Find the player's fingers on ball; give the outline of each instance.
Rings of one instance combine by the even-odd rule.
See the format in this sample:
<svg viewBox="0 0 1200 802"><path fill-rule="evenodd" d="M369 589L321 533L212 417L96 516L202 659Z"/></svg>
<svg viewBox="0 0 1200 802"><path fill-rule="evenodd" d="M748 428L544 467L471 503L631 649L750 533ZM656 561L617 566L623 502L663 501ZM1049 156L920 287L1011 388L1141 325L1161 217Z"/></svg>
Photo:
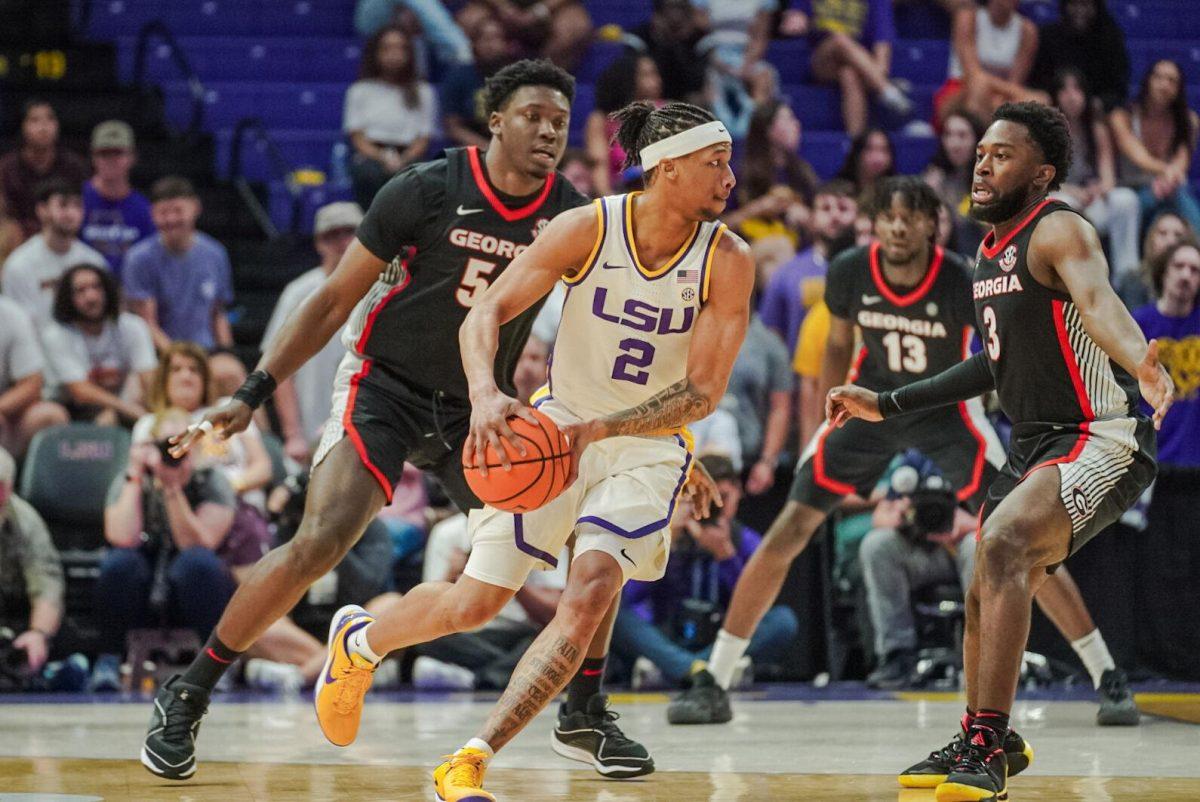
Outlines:
<svg viewBox="0 0 1200 802"><path fill-rule="evenodd" d="M532 408L522 405L517 410L515 414L530 424L537 425L539 422L536 416L535 416Z"/></svg>
<svg viewBox="0 0 1200 802"><path fill-rule="evenodd" d="M511 471L511 462L507 450L504 448L499 436L495 430L489 429L487 434L488 442L494 450L499 458L501 465L507 473Z"/></svg>
<svg viewBox="0 0 1200 802"><path fill-rule="evenodd" d="M527 452L523 438L519 435L509 426L507 422L502 422L500 426L501 434L512 443L518 454L522 457L527 457Z"/></svg>

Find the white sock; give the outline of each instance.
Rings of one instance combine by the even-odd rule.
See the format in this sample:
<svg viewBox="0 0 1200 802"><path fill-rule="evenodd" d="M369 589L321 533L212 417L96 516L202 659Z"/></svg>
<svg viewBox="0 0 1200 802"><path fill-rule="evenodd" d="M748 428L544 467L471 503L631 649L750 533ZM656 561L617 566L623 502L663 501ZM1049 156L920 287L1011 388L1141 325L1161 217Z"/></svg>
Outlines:
<svg viewBox="0 0 1200 802"><path fill-rule="evenodd" d="M896 104L902 104L908 102L907 96L894 84L888 83L880 93L883 100L889 103Z"/></svg>
<svg viewBox="0 0 1200 802"><path fill-rule="evenodd" d="M494 756L494 751L487 742L477 738L472 738L465 744L463 748L470 748L478 750L485 753L489 762Z"/></svg>
<svg viewBox="0 0 1200 802"><path fill-rule="evenodd" d="M1115 668L1115 664L1108 650L1100 630L1096 627L1092 632L1077 640L1071 642L1072 647L1084 664L1093 682L1094 688L1098 689L1104 671Z"/></svg>
<svg viewBox="0 0 1200 802"><path fill-rule="evenodd" d="M733 635L722 628L716 638L711 655L708 661L708 670L714 677L718 685L725 690L729 688L736 666L748 647L750 640Z"/></svg>
<svg viewBox="0 0 1200 802"><path fill-rule="evenodd" d="M351 652L364 658L376 665L382 660L382 656L373 651L370 646L368 641L367 634L369 629L375 624L371 623L351 634L349 638L349 647Z"/></svg>

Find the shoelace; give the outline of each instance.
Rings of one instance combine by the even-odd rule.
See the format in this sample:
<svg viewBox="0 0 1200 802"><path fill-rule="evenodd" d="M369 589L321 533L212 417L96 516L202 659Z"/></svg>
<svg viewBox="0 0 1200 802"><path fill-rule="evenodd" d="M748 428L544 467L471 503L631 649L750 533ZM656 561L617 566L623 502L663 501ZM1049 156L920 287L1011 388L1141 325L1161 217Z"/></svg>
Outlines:
<svg viewBox="0 0 1200 802"><path fill-rule="evenodd" d="M932 761L955 761L964 744L965 740L960 733L948 744L940 749L930 753L929 758Z"/></svg>
<svg viewBox="0 0 1200 802"><path fill-rule="evenodd" d="M162 733L163 740L170 742L177 742L191 739L193 728L206 712L207 704L202 700L191 698L184 698L179 695L175 695L166 710L164 727Z"/></svg>
<svg viewBox="0 0 1200 802"><path fill-rule="evenodd" d="M599 715L595 727L611 740L626 742L629 740L616 723L620 716L620 714L606 707L603 712Z"/></svg>
<svg viewBox="0 0 1200 802"><path fill-rule="evenodd" d="M374 671L374 667L361 667L351 664L341 670L337 692L334 702L334 710L341 715L349 715L357 709L371 682Z"/></svg>
<svg viewBox="0 0 1200 802"><path fill-rule="evenodd" d="M994 752L1002 751L1000 747L981 746L964 741L957 755L954 770L959 773L988 774L990 759Z"/></svg>
<svg viewBox="0 0 1200 802"><path fill-rule="evenodd" d="M1102 680L1101 685L1101 691L1104 696L1111 698L1120 698L1126 695L1127 691L1127 685L1124 677L1118 674L1111 674Z"/></svg>
<svg viewBox="0 0 1200 802"><path fill-rule="evenodd" d="M482 774L487 758L486 754L478 753L444 755L443 759L449 761L451 766L444 779L444 784L453 787L480 788L482 783Z"/></svg>

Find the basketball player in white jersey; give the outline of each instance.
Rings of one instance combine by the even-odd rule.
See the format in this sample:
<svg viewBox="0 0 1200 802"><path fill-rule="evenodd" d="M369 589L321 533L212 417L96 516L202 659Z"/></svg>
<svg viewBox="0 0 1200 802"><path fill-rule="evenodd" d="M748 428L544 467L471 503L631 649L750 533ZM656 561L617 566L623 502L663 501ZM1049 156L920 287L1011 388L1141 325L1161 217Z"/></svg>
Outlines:
<svg viewBox="0 0 1200 802"><path fill-rule="evenodd" d="M475 627L501 610L533 569L550 567L572 534L576 541L567 585L554 618L528 650L483 729L434 772L435 792L446 802L494 800L482 787L487 761L559 693L579 667L595 630L626 580L661 578L669 555L669 521L693 461L686 425L710 414L722 397L748 322L754 267L747 245L717 221L733 188L730 135L707 111L692 105L635 103L618 113L620 144L645 168L647 191L602 199L559 215L494 283L467 317L459 334L473 412L463 461L471 465L489 443L501 453L500 437L515 438L505 419L529 411L497 388L493 367L500 327L544 296L561 280L569 286L546 388L534 395L536 405L570 437L576 469L565 492L545 506L521 516L486 507L469 515L473 549L462 577L455 583L427 583L414 588L394 608L348 638L347 651L374 662L387 652L446 635L468 618ZM589 746L556 733L555 751L591 761ZM348 715L358 715L359 706L347 704Z"/></svg>

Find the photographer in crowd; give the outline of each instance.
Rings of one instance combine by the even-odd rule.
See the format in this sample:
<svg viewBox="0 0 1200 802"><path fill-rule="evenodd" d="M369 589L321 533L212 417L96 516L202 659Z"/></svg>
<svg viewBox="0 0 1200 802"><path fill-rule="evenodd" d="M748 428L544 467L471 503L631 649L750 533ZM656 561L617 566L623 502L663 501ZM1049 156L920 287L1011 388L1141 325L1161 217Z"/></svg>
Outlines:
<svg viewBox="0 0 1200 802"><path fill-rule="evenodd" d="M105 510L105 537L112 548L102 563L95 591L107 653L98 658L92 684L95 690L119 687L119 657L124 651L125 635L132 628L170 625L193 628L203 643L234 591L233 577L217 553L231 528L237 504L233 490L219 468L195 468L191 454L176 459L169 454L168 439L184 431L190 423L190 415L182 409L169 408L155 416L150 442L133 442L126 471L114 479Z"/></svg>
<svg viewBox="0 0 1200 802"><path fill-rule="evenodd" d="M622 594L622 605L612 635L612 652L635 668L635 685L653 684L655 672L671 684L680 684L704 665L735 586L747 560L760 543L763 536L740 523L736 518L743 491L739 475L728 457L710 454L699 459L719 488L723 505L702 521L694 520L686 502L677 505L672 522L672 553L663 578L655 582L629 581ZM794 610L781 603L767 611L747 650L747 657L760 664L778 664L797 635L799 626ZM741 674L749 667L743 664Z"/></svg>

